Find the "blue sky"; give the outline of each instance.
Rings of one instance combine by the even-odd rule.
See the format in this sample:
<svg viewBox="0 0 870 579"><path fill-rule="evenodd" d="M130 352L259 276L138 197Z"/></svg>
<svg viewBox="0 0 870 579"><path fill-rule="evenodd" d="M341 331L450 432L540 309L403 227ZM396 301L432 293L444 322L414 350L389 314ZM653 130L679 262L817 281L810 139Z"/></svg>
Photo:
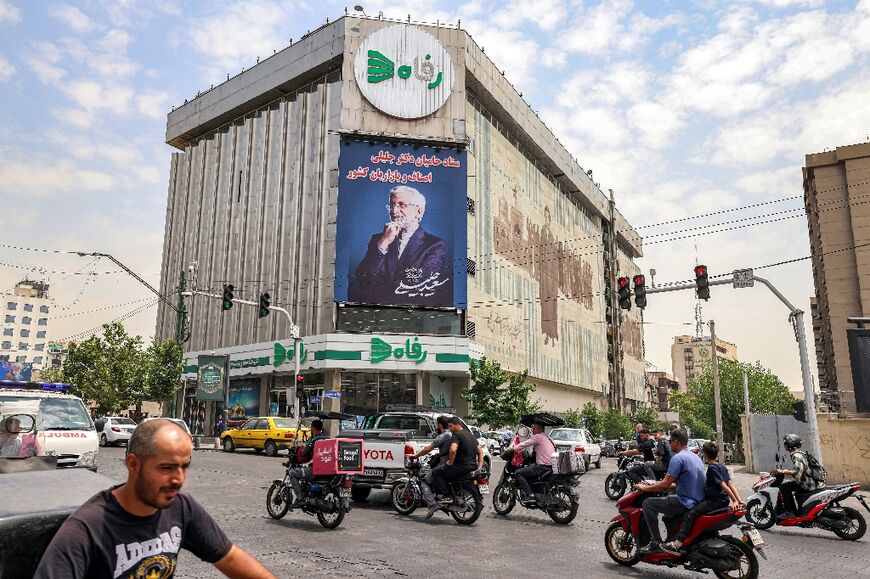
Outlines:
<svg viewBox="0 0 870 579"><path fill-rule="evenodd" d="M669 232L745 218L730 227L793 215L758 216L801 207L801 200L776 201L800 194L804 154L867 140L870 132L870 2L822 2L817 0L594 2L572 0L436 2L424 1L364 3L367 14L462 24L602 187L614 189L621 211L637 226L768 201L776 202L753 209L639 231L649 236L642 269L656 268L658 282L688 279L697 258L716 273L808 255L806 224L802 216L731 231L666 242ZM0 1L0 200L4 218L0 244L37 248L110 252L158 285L171 148L163 142L166 114L174 106L288 45L289 40L345 13L345 4L333 2L173 2L166 0ZM104 260L95 262L72 255L25 251L0 245L0 283L5 291L28 272L49 279L56 305L53 337L61 338L96 326L147 302L148 292ZM741 359L761 360L795 389L800 385L797 349L782 306L761 288L738 290L715 288L703 316L716 319L719 336L737 343ZM646 317L646 359L669 371L672 336L693 331L694 299L687 293L650 296ZM763 271L800 307L808 310L813 281L807 261ZM147 336L153 334L155 307L127 319L129 329ZM715 226L675 235L709 233Z"/></svg>

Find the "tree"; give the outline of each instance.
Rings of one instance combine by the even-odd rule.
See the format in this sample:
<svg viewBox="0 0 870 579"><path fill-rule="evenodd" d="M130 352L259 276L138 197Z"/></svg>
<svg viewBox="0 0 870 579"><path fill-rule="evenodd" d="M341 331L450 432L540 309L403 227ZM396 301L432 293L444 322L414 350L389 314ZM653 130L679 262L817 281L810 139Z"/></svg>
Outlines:
<svg viewBox="0 0 870 579"><path fill-rule="evenodd" d="M640 406L636 411L632 419L635 424L640 423L651 433L654 429L664 428L664 423L659 419L657 410L651 406Z"/></svg>
<svg viewBox="0 0 870 579"><path fill-rule="evenodd" d="M725 441L735 443L739 442L742 433L740 415L745 412L743 394L743 374L748 372L750 406L752 412L772 414L792 414L795 398L781 380L758 362L753 364L721 359L719 363L720 393L722 411L723 437ZM704 372L690 382L686 393L674 395L674 406L680 413L681 421L691 427L694 436L715 438L715 416L712 369L706 367Z"/></svg>
<svg viewBox="0 0 870 579"><path fill-rule="evenodd" d="M601 414L601 429L609 439L622 438L627 438L633 435L634 427L630 416L624 414L617 409L610 409Z"/></svg>
<svg viewBox="0 0 870 579"><path fill-rule="evenodd" d="M528 371L513 375L503 370L498 362L490 361L484 357L479 360L471 360L470 367L472 385L461 394L470 403L472 410L470 417L479 424L487 424L494 428L517 424L523 414L532 413L538 409L538 405L529 399L536 386L527 381Z"/></svg>
<svg viewBox="0 0 870 579"><path fill-rule="evenodd" d="M104 324L103 336L95 335L78 344L71 344L68 357L62 368L61 378L72 386L73 393L96 405L98 413L115 413L135 405L139 410L144 399L162 401L171 397L180 386L182 367L181 357L182 353L181 345L171 340L153 343L147 350L143 350L142 338L138 336L130 337L120 323Z"/></svg>
<svg viewBox="0 0 870 579"><path fill-rule="evenodd" d="M583 426L596 438L602 435L602 413L598 407L591 401L585 404L581 413L581 418Z"/></svg>
<svg viewBox="0 0 870 579"><path fill-rule="evenodd" d="M564 426L568 428L580 428L584 426L582 412L578 409L569 409L562 417L564 421Z"/></svg>

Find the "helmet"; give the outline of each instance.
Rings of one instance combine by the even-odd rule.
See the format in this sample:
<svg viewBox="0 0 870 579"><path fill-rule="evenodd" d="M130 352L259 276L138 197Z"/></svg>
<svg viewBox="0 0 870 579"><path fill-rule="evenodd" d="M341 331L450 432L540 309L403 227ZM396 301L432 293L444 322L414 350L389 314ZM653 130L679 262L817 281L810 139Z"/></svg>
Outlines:
<svg viewBox="0 0 870 579"><path fill-rule="evenodd" d="M793 434L787 434L783 439L784 446L787 448L796 449L801 447L802 441L799 435Z"/></svg>

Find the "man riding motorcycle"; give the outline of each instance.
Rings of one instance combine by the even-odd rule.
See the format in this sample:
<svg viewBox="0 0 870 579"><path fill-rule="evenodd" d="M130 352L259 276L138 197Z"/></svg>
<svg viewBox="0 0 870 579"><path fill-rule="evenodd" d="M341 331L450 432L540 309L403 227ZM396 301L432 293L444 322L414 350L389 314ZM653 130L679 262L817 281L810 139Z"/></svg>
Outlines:
<svg viewBox="0 0 870 579"><path fill-rule="evenodd" d="M635 475L634 481L651 478L650 471L655 474L656 457L655 459L656 443L654 440L650 439L648 430L641 427L636 436L637 440L636 448L618 452L616 456L628 456L643 455L644 462L632 465L627 471ZM664 472L666 468L658 470Z"/></svg>
<svg viewBox="0 0 870 579"><path fill-rule="evenodd" d="M438 434L432 442L411 457L415 459L425 456L434 450L438 449L438 455L429 460L430 469L420 480L420 485L422 497L430 512L434 514L440 508L436 500L432 489L433 479L436 473L444 469L449 456L452 439L452 433L448 430L449 424L447 416L439 416L436 420L436 429Z"/></svg>
<svg viewBox="0 0 870 579"><path fill-rule="evenodd" d="M648 498L643 504L643 513L649 529L651 539L648 545L640 549L641 553L648 554L662 551L658 517L659 513L672 518L681 517L705 498L706 473L701 459L687 448L688 440L687 434L679 429L671 433L670 444L673 454L665 478L652 485L638 484L635 488L642 492L660 492L668 490L676 482L676 495Z"/></svg>
<svg viewBox="0 0 870 579"><path fill-rule="evenodd" d="M784 475L793 477L793 480L784 481L780 486L780 491L782 498L777 508L781 511L777 514L777 520L782 520L796 516L799 510L796 498L796 494L814 491L824 487L824 483L811 476L812 471L808 453L800 449L802 442L801 438L795 434L788 434L783 439L785 450L790 453L795 468L790 470L776 468L771 473L775 475Z"/></svg>
<svg viewBox="0 0 870 579"><path fill-rule="evenodd" d="M471 432L463 428L461 419L455 416L448 419L448 427L452 435L448 456L444 468L433 473L432 486L440 494L445 495L449 494L448 483L466 477L477 470L481 470L483 466L484 452L477 440ZM461 507L465 503L454 495L453 500L455 507ZM426 518L433 516L437 509L433 510L430 505Z"/></svg>
<svg viewBox="0 0 870 579"><path fill-rule="evenodd" d="M535 504L536 500L531 487L530 481L538 480L548 472L552 472L552 454L556 451L553 442L544 432L545 428L543 422L535 421L532 425L532 436L527 440L511 446L510 450L521 451L529 446L533 447L535 454L535 464L522 467L515 472L516 481L523 493L522 503L527 506Z"/></svg>
<svg viewBox="0 0 870 579"><path fill-rule="evenodd" d="M290 470L290 481L295 495L295 499L291 506L293 508L301 508L305 503L305 499L302 493L301 481L309 481L312 477L312 468L309 466L300 466ZM305 445L299 452L298 456L300 465L310 462L313 457L314 443L318 440L330 438L323 433L323 424L321 420L317 419L312 422L310 429L310 436Z"/></svg>

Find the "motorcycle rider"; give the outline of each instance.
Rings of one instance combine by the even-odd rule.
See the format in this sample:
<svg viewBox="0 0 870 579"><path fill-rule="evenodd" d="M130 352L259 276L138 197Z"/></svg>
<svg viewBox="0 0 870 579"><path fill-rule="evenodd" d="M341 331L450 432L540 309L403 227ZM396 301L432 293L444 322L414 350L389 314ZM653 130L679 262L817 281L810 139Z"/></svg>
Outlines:
<svg viewBox="0 0 870 579"><path fill-rule="evenodd" d="M683 430L676 430L671 433L670 444L673 454L665 478L651 485L640 483L635 488L642 492L658 492L669 490L676 482L676 495L649 498L643 504L643 511L650 533L651 539L648 545L640 549L640 553L647 554L661 551L661 539L658 516L660 514L674 518L681 517L705 498L706 474L701 459L687 448L688 436Z"/></svg>
<svg viewBox="0 0 870 579"><path fill-rule="evenodd" d="M477 470L481 470L483 466L484 452L477 440L471 432L463 428L461 419L455 416L448 419L448 429L452 434L449 452L444 468L433 472L432 485L436 492L443 495L449 494L448 483L462 478ZM453 500L455 507L462 507L464 502L454 495ZM429 518L436 512L430 508L425 518Z"/></svg>
<svg viewBox="0 0 870 579"><path fill-rule="evenodd" d="M516 451L521 451L527 447L533 447L535 454L535 464L522 467L515 472L517 483L523 493L522 503L526 506L531 506L535 504L536 500L529 481L539 479L547 473L552 471L552 460L551 456L556 450L552 440L544 433L545 428L543 422L535 421L532 425L532 435L528 440L512 445L510 449Z"/></svg>
<svg viewBox="0 0 870 579"><path fill-rule="evenodd" d="M317 440L321 440L329 438L323 431L323 424L321 420L317 419L312 421L310 429L310 435L304 447L298 451L299 466L290 470L290 481L295 495L295 499L291 506L293 508L299 508L305 504L305 499L302 493L301 481L309 481L312 477L312 468L309 466L302 466L312 461L314 444ZM289 461L284 464L289 466Z"/></svg>
<svg viewBox="0 0 870 579"><path fill-rule="evenodd" d="M782 499L777 507L778 511L777 519L781 520L797 516L799 509L796 499L798 493L811 492L823 487L824 483L811 476L811 470L807 451L800 450L802 443L801 438L795 434L788 434L783 439L785 450L790 453L795 468L791 470L776 468L771 473L775 475L781 475L790 476L794 479L781 482L780 491Z"/></svg>
<svg viewBox="0 0 870 579"><path fill-rule="evenodd" d="M616 456L630 456L643 455L644 463L632 465L627 471L635 475L634 481L642 480L646 478L652 478L647 470L648 468L652 469L656 462L655 456L656 442L649 437L649 432L642 427L637 433L637 448L619 452ZM666 468L661 471L666 471Z"/></svg>
<svg viewBox="0 0 870 579"><path fill-rule="evenodd" d="M452 438L452 434L448 428L449 424L447 416L438 416L436 420L436 429L438 434L432 442L411 457L418 458L427 455L434 450L438 449L438 454L430 459L429 464L430 469L420 480L422 497L428 508L429 512L433 514L440 508L432 490L433 479L435 472L444 469L449 455Z"/></svg>
<svg viewBox="0 0 870 579"><path fill-rule="evenodd" d="M664 439L664 433L662 429L656 429L654 432L654 438L656 445L655 452L654 450L655 461L651 468L655 473L666 472L670 462L673 453L667 440Z"/></svg>

